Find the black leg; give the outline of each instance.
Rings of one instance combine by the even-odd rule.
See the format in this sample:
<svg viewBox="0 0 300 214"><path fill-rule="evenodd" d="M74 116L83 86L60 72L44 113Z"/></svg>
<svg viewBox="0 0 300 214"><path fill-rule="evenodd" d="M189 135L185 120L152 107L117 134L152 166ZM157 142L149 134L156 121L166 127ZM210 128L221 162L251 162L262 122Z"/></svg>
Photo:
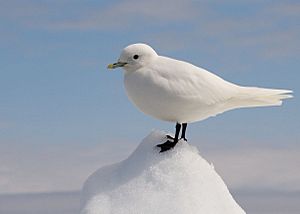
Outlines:
<svg viewBox="0 0 300 214"><path fill-rule="evenodd" d="M175 136L172 142L169 135L169 138L167 135L168 140L165 143L157 145L157 147L161 148L161 151L159 152L163 152L168 150L172 148L177 144L179 138L180 128L181 130L181 125L178 123L176 123L176 129Z"/></svg>
<svg viewBox="0 0 300 214"><path fill-rule="evenodd" d="M183 123L182 126L182 127L181 139L185 139L183 140L187 141L186 137L185 137L187 125L187 123Z"/></svg>
<svg viewBox="0 0 300 214"><path fill-rule="evenodd" d="M177 123L176 124L176 128L175 126L176 129L174 141L176 141L176 144L178 142L180 130L181 128L181 124Z"/></svg>

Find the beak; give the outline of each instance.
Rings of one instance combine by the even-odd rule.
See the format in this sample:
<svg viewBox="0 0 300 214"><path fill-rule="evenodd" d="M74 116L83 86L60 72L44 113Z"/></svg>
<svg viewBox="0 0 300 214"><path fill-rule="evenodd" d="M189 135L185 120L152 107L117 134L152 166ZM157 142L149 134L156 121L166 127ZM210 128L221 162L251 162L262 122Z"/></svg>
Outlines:
<svg viewBox="0 0 300 214"><path fill-rule="evenodd" d="M117 63L110 64L106 67L109 69L115 69L116 68L125 66L127 63L125 62L115 62Z"/></svg>

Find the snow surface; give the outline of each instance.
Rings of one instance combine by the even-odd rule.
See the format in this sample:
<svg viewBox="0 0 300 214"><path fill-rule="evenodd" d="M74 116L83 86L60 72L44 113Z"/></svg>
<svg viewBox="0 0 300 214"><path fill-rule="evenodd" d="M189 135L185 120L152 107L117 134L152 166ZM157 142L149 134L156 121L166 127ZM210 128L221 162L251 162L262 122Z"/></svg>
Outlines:
<svg viewBox="0 0 300 214"><path fill-rule="evenodd" d="M166 133L159 131L153 131L144 139L133 153L125 160L118 163L101 168L89 177L84 185L82 193L82 205L81 214L158 214L162 213L183 214L246 214L243 210L234 200L220 176L215 172L214 167L201 157L197 149L184 141L180 141L174 149L161 154L155 145L164 142Z"/></svg>

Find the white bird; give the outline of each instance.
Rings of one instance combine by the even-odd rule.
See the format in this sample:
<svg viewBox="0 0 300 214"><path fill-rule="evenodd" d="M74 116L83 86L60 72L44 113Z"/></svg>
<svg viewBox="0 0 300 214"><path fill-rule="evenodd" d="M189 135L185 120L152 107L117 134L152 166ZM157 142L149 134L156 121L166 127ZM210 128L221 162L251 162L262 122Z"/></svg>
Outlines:
<svg viewBox="0 0 300 214"><path fill-rule="evenodd" d="M186 140L185 134L187 123L190 123L203 120L207 118L233 109L249 107L270 106L277 106L282 104L282 99L291 98L292 90L270 89L251 87L244 87L231 83L204 69L183 61L173 59L168 57L160 56L149 46L145 44L132 44L123 49L118 61L116 63L107 65L110 70L121 66L125 70L124 77L124 82L127 94L129 98L135 105L138 109L146 114L161 120L168 121L176 123L176 130L175 137L167 136L168 140L165 143L156 145L161 148L161 152L167 151L175 146L179 139L179 133L182 125L181 139Z"/></svg>

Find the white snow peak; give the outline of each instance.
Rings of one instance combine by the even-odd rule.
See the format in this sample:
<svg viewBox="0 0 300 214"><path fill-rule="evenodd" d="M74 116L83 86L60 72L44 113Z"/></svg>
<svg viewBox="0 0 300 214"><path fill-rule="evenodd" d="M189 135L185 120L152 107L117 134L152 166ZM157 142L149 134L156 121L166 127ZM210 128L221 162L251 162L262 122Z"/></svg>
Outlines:
<svg viewBox="0 0 300 214"><path fill-rule="evenodd" d="M246 214L243 210L235 201L221 178L210 164L200 156L197 149L183 141L179 141L175 148L169 151L162 153L154 146L166 140L164 132L154 131L144 139L133 153L125 160L118 163L101 168L89 177L84 185L82 193L82 205L81 214L164 214L168 213L177 214Z"/></svg>

